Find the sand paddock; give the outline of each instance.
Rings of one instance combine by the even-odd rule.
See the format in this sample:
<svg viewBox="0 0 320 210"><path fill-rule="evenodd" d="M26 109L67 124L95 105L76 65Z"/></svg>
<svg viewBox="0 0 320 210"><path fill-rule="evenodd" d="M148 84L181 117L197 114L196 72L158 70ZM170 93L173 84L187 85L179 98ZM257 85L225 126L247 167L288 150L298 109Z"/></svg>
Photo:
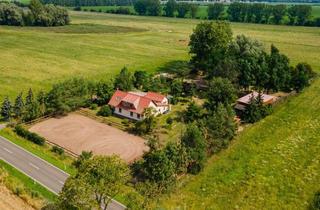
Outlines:
<svg viewBox="0 0 320 210"><path fill-rule="evenodd" d="M36 124L31 127L30 131L37 133L45 138L49 141L69 150L77 154L81 154L82 151L91 151L97 155L109 155L116 154L118 155L127 162L131 162L135 159L139 158L147 148L144 143L144 139L134 135L129 134L125 132L81 115L75 114L68 114L70 115L60 118L52 118Z"/></svg>

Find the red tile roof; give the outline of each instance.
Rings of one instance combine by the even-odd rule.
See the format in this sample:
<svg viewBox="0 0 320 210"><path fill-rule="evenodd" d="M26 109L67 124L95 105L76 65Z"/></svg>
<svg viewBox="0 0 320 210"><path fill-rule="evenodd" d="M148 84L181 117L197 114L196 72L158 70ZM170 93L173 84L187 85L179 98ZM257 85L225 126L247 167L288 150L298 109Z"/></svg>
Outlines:
<svg viewBox="0 0 320 210"><path fill-rule="evenodd" d="M162 95L157 93L152 92L144 93L125 92L118 90L113 94L113 95L108 104L111 106L116 107L120 107L126 110L137 113L142 114L144 110L150 106L150 103L154 103L156 106L161 103L165 96ZM124 106L123 102L124 103L127 103L131 106Z"/></svg>
<svg viewBox="0 0 320 210"><path fill-rule="evenodd" d="M165 97L165 96L162 95L158 93L152 92L147 92L147 93L144 97L151 99L153 101L158 102L162 102Z"/></svg>

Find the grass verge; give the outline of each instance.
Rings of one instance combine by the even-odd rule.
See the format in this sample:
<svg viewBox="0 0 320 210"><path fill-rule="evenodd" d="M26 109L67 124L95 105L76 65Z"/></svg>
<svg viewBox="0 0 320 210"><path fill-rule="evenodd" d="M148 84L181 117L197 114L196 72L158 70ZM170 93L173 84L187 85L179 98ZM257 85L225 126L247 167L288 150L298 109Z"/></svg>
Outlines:
<svg viewBox="0 0 320 210"><path fill-rule="evenodd" d="M30 200L41 200L43 197L47 202L52 202L56 200L57 196L53 193L38 183L15 168L5 162L1 160L0 161L0 169L5 172L9 175L4 178L4 182L7 188L9 188L13 193L27 201L29 204Z"/></svg>
<svg viewBox="0 0 320 210"><path fill-rule="evenodd" d="M62 170L70 174L75 174L76 170L75 169L72 165L72 163L74 159L66 155L59 155L54 153L50 151L51 147L50 145L46 144L44 146L40 146L33 143L18 136L9 128L6 128L0 131L0 135L28 151L40 158L48 162Z"/></svg>

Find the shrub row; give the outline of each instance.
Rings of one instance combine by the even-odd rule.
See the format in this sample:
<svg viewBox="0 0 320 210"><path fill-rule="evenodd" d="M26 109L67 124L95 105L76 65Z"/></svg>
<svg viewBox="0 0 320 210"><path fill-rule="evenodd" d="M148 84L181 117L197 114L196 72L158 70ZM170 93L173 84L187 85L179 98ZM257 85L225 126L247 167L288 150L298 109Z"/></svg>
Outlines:
<svg viewBox="0 0 320 210"><path fill-rule="evenodd" d="M45 139L37 134L29 131L21 126L19 125L17 125L14 130L16 134L36 144L40 145L44 145L45 141Z"/></svg>

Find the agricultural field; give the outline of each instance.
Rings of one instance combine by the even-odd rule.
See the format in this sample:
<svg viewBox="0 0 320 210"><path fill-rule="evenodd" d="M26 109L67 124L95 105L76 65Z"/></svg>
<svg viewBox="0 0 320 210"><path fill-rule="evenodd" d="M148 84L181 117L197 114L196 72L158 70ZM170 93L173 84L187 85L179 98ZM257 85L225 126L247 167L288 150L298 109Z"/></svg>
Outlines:
<svg viewBox="0 0 320 210"><path fill-rule="evenodd" d="M21 91L25 91L30 87L36 90L49 88L52 84L69 77L76 76L81 76L97 80L110 78L119 72L122 67L126 66L131 70L142 69L153 73L171 60L189 60L188 49L188 40L192 30L199 20L156 17L146 17L76 12L71 12L72 25L60 28L14 27L0 26L0 80L1 86L0 99L7 95L13 98ZM232 23L232 27L235 34L244 33L265 43L268 48L272 42L283 51L288 54L294 64L304 60L310 62L315 68L320 66L317 60L319 53L319 28L281 26ZM90 33L93 29L98 33Z"/></svg>
<svg viewBox="0 0 320 210"><path fill-rule="evenodd" d="M188 209L203 209L207 208L218 209L260 209L267 208L302 209L306 208L315 191L319 190L320 168L319 143L320 135L320 80L316 78L311 87L305 89L302 94L292 98L277 107L273 114L256 124L248 127L236 138L228 149L211 158L203 172L196 176L188 176L182 180L175 193L168 197L162 197L156 205L167 208L188 206ZM0 27L0 80L1 86L0 99L7 95L13 97L22 90L27 90L30 86L36 90L49 88L51 84L72 76L81 76L93 79L111 78L125 65L131 70L142 69L152 72L157 71L167 63L174 60L185 60L189 58L187 45L190 33L199 20L156 17L148 17L128 16L94 13L72 12L71 16L73 25L67 30L60 32L48 29L30 28ZM304 61L310 63L315 70L320 73L320 28L246 24L232 23L233 35L244 34L262 41L268 49L273 42L283 53L288 54L292 64ZM90 33L85 29L78 30L78 26L85 28L85 24L105 30L105 32ZM120 30L115 32L107 29L109 26L126 28L125 32Z"/></svg>

